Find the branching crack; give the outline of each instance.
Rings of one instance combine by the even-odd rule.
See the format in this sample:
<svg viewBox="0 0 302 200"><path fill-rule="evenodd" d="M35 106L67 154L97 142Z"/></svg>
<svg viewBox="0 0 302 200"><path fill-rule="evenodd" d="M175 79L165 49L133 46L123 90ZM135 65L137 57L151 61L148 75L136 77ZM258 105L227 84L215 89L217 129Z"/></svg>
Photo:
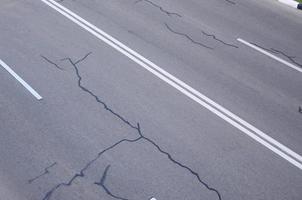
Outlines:
<svg viewBox="0 0 302 200"><path fill-rule="evenodd" d="M270 52L274 54L278 54L283 56L287 58L288 60L294 64L299 65L297 66L302 67L302 64L296 61L295 58L297 57L288 55L287 54L279 50L272 48L266 48L259 45L255 43L250 43L262 49Z"/></svg>
<svg viewBox="0 0 302 200"><path fill-rule="evenodd" d="M225 45L235 48L240 48L238 46L224 42L224 41L216 37L215 35L207 33L204 31L202 31L202 34L208 37L211 37L215 40Z"/></svg>
<svg viewBox="0 0 302 200"><path fill-rule="evenodd" d="M109 168L110 168L110 165L108 165L105 169L105 170L101 178L100 182L95 182L95 184L102 187L108 195L116 199L121 200L128 200L128 199L120 197L116 195L115 195L106 187L105 182Z"/></svg>
<svg viewBox="0 0 302 200"><path fill-rule="evenodd" d="M53 167L57 164L55 161L54 163L45 168L43 173L40 174L33 178L28 180L29 185L30 184L41 177L49 173L49 169Z"/></svg>
<svg viewBox="0 0 302 200"><path fill-rule="evenodd" d="M200 42L198 42L192 39L191 37L184 33L178 32L174 30L166 23L165 24L166 28L171 32L178 35L182 36L186 38L190 41L195 44L203 47L209 49L213 50L213 48L206 45Z"/></svg>
<svg viewBox="0 0 302 200"><path fill-rule="evenodd" d="M168 16L172 16L183 17L179 14L174 12L170 12L164 9L160 5L156 4L153 2L149 0L138 0L134 2L136 3L135 4L142 2L146 2L157 8L162 12L168 15Z"/></svg>
<svg viewBox="0 0 302 200"><path fill-rule="evenodd" d="M79 88L83 91L88 94L95 99L97 103L101 104L104 108L107 111L114 115L118 119L132 129L137 133L137 137L134 139L128 139L126 138L122 139L110 146L100 152L81 169L66 182L63 182L56 185L45 194L43 200L50 200L53 194L59 189L65 187L71 186L76 179L85 176L85 172L99 159L100 159L102 155L111 150L117 147L123 143L134 143L140 141L144 141L152 145L160 153L165 156L173 163L179 167L185 170L195 177L200 184L200 185L204 187L210 191L215 193L219 200L221 200L221 196L218 190L210 186L205 182L201 178L199 174L189 167L182 163L178 161L169 153L163 150L156 142L149 138L143 135L141 128L139 123L132 124L122 116L116 112L112 109L94 93L82 85L82 78L79 70L77 64L85 60L91 53L91 51L82 58L75 62L70 58L66 58L62 59L62 61L66 60L70 62L75 71L76 76L78 79L77 83ZM109 195L112 194L104 184L105 180L109 167L107 167L99 185L101 185Z"/></svg>

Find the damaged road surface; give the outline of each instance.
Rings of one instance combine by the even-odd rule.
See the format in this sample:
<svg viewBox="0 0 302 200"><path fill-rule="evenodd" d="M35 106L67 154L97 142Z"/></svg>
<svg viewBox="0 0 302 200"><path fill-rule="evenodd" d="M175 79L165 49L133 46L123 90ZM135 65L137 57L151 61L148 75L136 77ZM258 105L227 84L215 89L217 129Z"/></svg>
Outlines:
<svg viewBox="0 0 302 200"><path fill-rule="evenodd" d="M209 2L198 1L118 0L107 1L83 0L36 0L13 1L3 0L0 9L0 58L44 97L40 101L34 98L16 80L0 66L0 199L13 200L67 200L72 199L107 200L222 200L226 199L239 200L264 199L280 200L287 199L300 200L302 195L302 122L301 108L302 102L302 73L277 61L282 59L299 69L302 65L301 33L302 15L269 1L264 5L256 1L216 0ZM243 38L260 49L279 58L274 60L239 43L237 38Z"/></svg>

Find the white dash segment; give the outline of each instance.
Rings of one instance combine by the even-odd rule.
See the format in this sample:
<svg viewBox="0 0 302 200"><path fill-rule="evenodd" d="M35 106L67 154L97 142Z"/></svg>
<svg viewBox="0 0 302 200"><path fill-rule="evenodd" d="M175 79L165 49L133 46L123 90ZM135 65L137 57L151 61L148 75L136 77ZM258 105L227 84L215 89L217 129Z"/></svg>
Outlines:
<svg viewBox="0 0 302 200"><path fill-rule="evenodd" d="M8 72L20 83L34 96L37 100L41 100L42 98L31 86L27 83L17 74L4 62L0 59L0 65Z"/></svg>
<svg viewBox="0 0 302 200"><path fill-rule="evenodd" d="M236 40L246 45L247 46L248 46L261 53L266 55L275 60L283 64L287 65L287 66L300 72L302 72L302 68L301 68L278 57L266 51L259 47L244 40L240 38L239 38Z"/></svg>
<svg viewBox="0 0 302 200"><path fill-rule="evenodd" d="M287 5L288 6L295 8L297 8L299 3L297 1L291 0L277 0L280 2Z"/></svg>

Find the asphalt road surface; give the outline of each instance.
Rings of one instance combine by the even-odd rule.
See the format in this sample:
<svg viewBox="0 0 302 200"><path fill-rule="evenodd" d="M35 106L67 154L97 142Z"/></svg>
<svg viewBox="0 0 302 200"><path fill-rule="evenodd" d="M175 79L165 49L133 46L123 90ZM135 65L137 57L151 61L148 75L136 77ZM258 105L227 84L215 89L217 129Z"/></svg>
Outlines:
<svg viewBox="0 0 302 200"><path fill-rule="evenodd" d="M302 13L271 0L114 0L1 0L0 13L0 200L7 200L151 200L293 200L302 200L302 115L299 111L302 101Z"/></svg>

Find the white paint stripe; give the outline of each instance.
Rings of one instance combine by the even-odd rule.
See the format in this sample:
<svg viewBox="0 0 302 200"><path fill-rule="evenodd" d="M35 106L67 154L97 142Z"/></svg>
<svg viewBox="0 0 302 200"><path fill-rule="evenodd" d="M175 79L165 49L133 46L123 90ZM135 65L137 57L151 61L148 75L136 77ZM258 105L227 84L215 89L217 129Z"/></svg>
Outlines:
<svg viewBox="0 0 302 200"><path fill-rule="evenodd" d="M40 100L43 98L29 85L17 74L5 63L0 59L0 65L4 67L3 68L9 72L12 76L24 86L36 99Z"/></svg>
<svg viewBox="0 0 302 200"><path fill-rule="evenodd" d="M247 122L237 116L212 100L199 92L185 83L164 70L152 62L142 56L136 52L126 46L117 40L85 20L61 5L57 3L52 0L40 0L72 21L112 47L138 64L155 75L156 76L181 92L213 113L240 130L255 140L268 148L300 169L302 169L302 164L298 162L302 162L302 157L277 141L272 138Z"/></svg>
<svg viewBox="0 0 302 200"><path fill-rule="evenodd" d="M297 8L299 3L293 0L277 0L280 2L294 8Z"/></svg>
<svg viewBox="0 0 302 200"><path fill-rule="evenodd" d="M261 48L254 45L240 38L237 39L237 40L242 43L262 53L283 64L287 65L287 66L300 72L302 72L302 68L301 68L282 59L266 51Z"/></svg>

